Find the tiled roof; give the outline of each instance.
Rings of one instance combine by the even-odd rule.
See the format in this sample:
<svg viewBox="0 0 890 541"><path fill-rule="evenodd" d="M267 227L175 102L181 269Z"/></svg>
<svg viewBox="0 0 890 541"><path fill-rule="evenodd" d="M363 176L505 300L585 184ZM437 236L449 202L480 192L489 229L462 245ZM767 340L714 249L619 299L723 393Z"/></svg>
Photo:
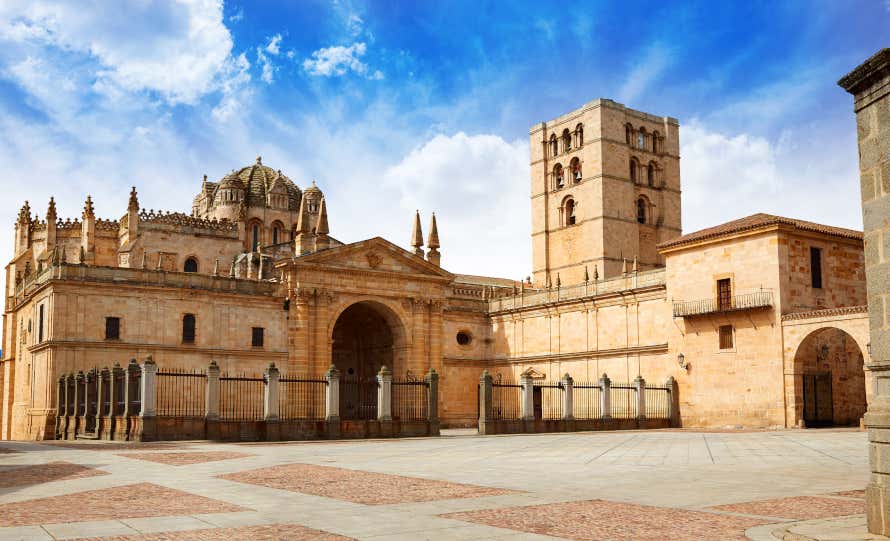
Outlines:
<svg viewBox="0 0 890 541"><path fill-rule="evenodd" d="M808 231L845 238L863 240L863 233L860 231L825 225L807 221L761 213L750 216L684 235L658 245L658 249L669 249L693 243L717 238L728 235L770 226L783 225L791 226L803 231Z"/></svg>
<svg viewBox="0 0 890 541"><path fill-rule="evenodd" d="M455 274L455 282L459 283L503 287L513 287L518 284L516 281L509 279L474 275L460 274Z"/></svg>

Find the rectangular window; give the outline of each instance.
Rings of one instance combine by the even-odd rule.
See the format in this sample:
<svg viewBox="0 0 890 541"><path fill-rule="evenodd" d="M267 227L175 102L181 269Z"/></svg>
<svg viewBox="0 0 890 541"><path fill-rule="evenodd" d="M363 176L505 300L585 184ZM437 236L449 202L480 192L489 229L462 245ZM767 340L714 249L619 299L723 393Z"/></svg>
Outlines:
<svg viewBox="0 0 890 541"><path fill-rule="evenodd" d="M252 327L252 347L263 347L264 337L264 328L258 327Z"/></svg>
<svg viewBox="0 0 890 541"><path fill-rule="evenodd" d="M105 340L118 340L120 337L120 318L116 317L106 317L105 326Z"/></svg>
<svg viewBox="0 0 890 541"><path fill-rule="evenodd" d="M733 326L729 325L719 326L719 346L721 350L733 349L734 345Z"/></svg>
<svg viewBox="0 0 890 541"><path fill-rule="evenodd" d="M718 300L718 309L721 311L729 311L732 307L732 294L731 279L727 278L728 279L722 279L717 281Z"/></svg>
<svg viewBox="0 0 890 541"><path fill-rule="evenodd" d="M811 278L811 283L813 288L822 289L822 267L821 248L810 247Z"/></svg>
<svg viewBox="0 0 890 541"><path fill-rule="evenodd" d="M184 314L182 322L182 343L195 343L195 316L192 314Z"/></svg>
<svg viewBox="0 0 890 541"><path fill-rule="evenodd" d="M42 303L39 307L38 322L38 343L42 343L44 339L44 306Z"/></svg>

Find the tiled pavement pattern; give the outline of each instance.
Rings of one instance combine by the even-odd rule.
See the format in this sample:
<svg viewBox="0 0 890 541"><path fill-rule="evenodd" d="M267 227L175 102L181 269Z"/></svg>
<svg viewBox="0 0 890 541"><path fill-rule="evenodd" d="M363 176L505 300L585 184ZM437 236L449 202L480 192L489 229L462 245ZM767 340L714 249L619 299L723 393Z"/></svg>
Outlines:
<svg viewBox="0 0 890 541"><path fill-rule="evenodd" d="M515 491L411 477L392 475L306 464L291 464L219 476L228 480L326 497L367 505L380 505L462 498L472 498L509 494Z"/></svg>
<svg viewBox="0 0 890 541"><path fill-rule="evenodd" d="M46 540L163 534L167 537L138 537L134 539L182 539L182 532L191 532L191 539L300 539L303 529L289 536L290 524L355 539L553 539L552 534L583 539L586 534L560 530L544 536L522 528L539 528L555 517L562 523L583 522L588 530L604 532L604 540L660 535L656 525L681 524L686 532L699 528L721 528L728 539L752 523L768 529L783 518L717 510L721 506L814 496L832 501L835 507L861 504L861 499L837 495L863 489L868 477L866 433L852 430L793 430L777 432L705 433L686 431L639 431L478 437L470 436L374 441L257 444L248 446L205 442L162 444L65 444L0 442L0 448L19 452L0 455L0 466L31 466L64 461L108 474L0 489L0 519L15 526L0 527L0 539ZM305 467L295 463L335 469L354 494L334 494L337 498L255 484L250 485L224 478L284 466L283 472ZM128 457L127 450L143 454L244 452L247 456L180 466ZM421 501L396 493L408 486L442 487L453 483L497 490L469 496L431 489L437 500ZM505 517L522 517L494 524L474 518L490 509ZM366 487L380 475L411 479L384 486ZM642 505L649 515L665 517L649 524L637 524ZM531 512L541 513L541 520L528 520ZM715 539L713 535L699 535L698 539ZM369 502L368 492L380 492ZM596 514L585 508L598 505Z"/></svg>
<svg viewBox="0 0 890 541"><path fill-rule="evenodd" d="M861 499L832 498L826 497L800 496L718 506L713 509L727 512L802 520L830 517L851 515L865 513L865 502Z"/></svg>
<svg viewBox="0 0 890 541"><path fill-rule="evenodd" d="M865 498L865 490L854 490L850 491L845 491L833 493L832 495L835 496L854 498Z"/></svg>
<svg viewBox="0 0 890 541"><path fill-rule="evenodd" d="M148 483L135 484L10 503L0 505L0 526L16 526L63 522L106 520L121 517L133 518L205 513L237 512L244 509L227 503Z"/></svg>
<svg viewBox="0 0 890 541"><path fill-rule="evenodd" d="M178 442L108 442L82 441L46 441L41 444L57 447L80 450L86 450L107 451L116 450L120 451L137 450L173 450L188 447L188 443Z"/></svg>
<svg viewBox="0 0 890 541"><path fill-rule="evenodd" d="M704 512L646 506L597 500L544 505L484 510L449 514L445 517L503 528L582 541L639 541L646 540L699 541L707 539L720 540L745 540L744 531L751 527L772 522L768 519L726 515L717 515Z"/></svg>
<svg viewBox="0 0 890 541"><path fill-rule="evenodd" d="M231 541L235 540L272 541L286 540L291 541L335 541L348 540L349 538L312 529L293 524L275 524L273 525L232 528L221 528L168 532L160 534L143 534L97 538L83 538L79 541Z"/></svg>
<svg viewBox="0 0 890 541"><path fill-rule="evenodd" d="M242 458L252 456L248 454L235 452L216 451L218 452L171 452L149 453L139 453L135 452L127 453L119 453L119 456L123 456L127 458L143 460L174 466L190 465L209 462Z"/></svg>
<svg viewBox="0 0 890 541"><path fill-rule="evenodd" d="M81 465L64 462L51 462L43 464L18 466L0 466L0 489L38 484L69 479L74 479L99 475L107 475L107 472Z"/></svg>

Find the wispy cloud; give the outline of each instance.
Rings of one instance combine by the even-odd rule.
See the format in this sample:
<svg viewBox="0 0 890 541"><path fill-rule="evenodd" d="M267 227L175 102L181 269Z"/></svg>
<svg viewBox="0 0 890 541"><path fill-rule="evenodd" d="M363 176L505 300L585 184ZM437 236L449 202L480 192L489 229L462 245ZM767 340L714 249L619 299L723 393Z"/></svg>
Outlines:
<svg viewBox="0 0 890 541"><path fill-rule="evenodd" d="M228 18L229 23L230 22L238 22L244 19L244 12L243 7L239 7L239 9Z"/></svg>
<svg viewBox="0 0 890 541"><path fill-rule="evenodd" d="M280 51L280 45L282 38L281 34L277 34L269 38L268 42L265 48L266 52L273 55L278 55Z"/></svg>
<svg viewBox="0 0 890 541"><path fill-rule="evenodd" d="M279 34L270 37L265 47L257 47L256 51L257 55L257 62L261 69L261 80L267 84L271 84L274 80L274 75L278 68L273 62L270 56L278 56L280 52L280 44L283 37Z"/></svg>
<svg viewBox="0 0 890 541"><path fill-rule="evenodd" d="M672 53L664 44L656 42L647 49L642 57L635 62L618 93L619 99L625 103L632 103L644 93L652 83L658 80L666 69L673 63L674 59Z"/></svg>
<svg viewBox="0 0 890 541"><path fill-rule="evenodd" d="M350 72L365 76L371 79L380 79L384 77L382 72L378 70L370 71L368 65L361 60L367 49L365 42L358 42L348 46L335 46L324 48L314 51L309 59L304 60L303 65L304 70L311 75L328 77L337 76L342 76Z"/></svg>

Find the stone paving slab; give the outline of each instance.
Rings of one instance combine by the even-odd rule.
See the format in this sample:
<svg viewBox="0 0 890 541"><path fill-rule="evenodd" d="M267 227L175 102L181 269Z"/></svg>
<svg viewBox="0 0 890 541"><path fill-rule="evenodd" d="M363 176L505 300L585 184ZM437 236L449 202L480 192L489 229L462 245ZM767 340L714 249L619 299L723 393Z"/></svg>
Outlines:
<svg viewBox="0 0 890 541"><path fill-rule="evenodd" d="M243 458L253 456L245 453L216 451L209 451L207 452L160 452L142 453L138 452L122 453L116 455L128 458L149 461L172 466L180 466Z"/></svg>
<svg viewBox="0 0 890 541"><path fill-rule="evenodd" d="M58 481L105 475L109 473L97 469L67 462L60 461L34 465L10 466L0 466L0 488L18 487Z"/></svg>
<svg viewBox="0 0 890 541"><path fill-rule="evenodd" d="M752 515L768 516L802 520L852 515L865 513L865 500L848 498L836 498L804 496L786 498L751 502L716 506L712 508L723 511Z"/></svg>
<svg viewBox="0 0 890 541"><path fill-rule="evenodd" d="M273 524L275 525L252 526L237 528L226 528L204 529L170 532L161 534L156 533L102 537L79 538L83 541L228 541L232 540L275 541L283 540L294 541L312 540L325 541L346 541L350 538L308 528L295 524Z"/></svg>
<svg viewBox="0 0 890 541"><path fill-rule="evenodd" d="M321 496L368 505L381 505L398 503L511 494L510 490L393 475L307 464L292 464L219 476L223 479Z"/></svg>

